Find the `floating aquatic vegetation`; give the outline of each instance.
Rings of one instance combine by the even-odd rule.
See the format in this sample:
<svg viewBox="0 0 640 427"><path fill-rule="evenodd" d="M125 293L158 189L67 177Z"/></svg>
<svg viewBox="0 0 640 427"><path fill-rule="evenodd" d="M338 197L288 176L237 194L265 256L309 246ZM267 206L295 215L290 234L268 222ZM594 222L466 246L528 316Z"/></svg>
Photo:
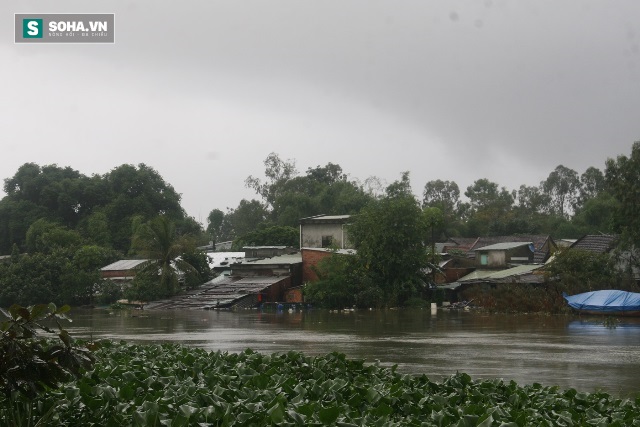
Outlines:
<svg viewBox="0 0 640 427"><path fill-rule="evenodd" d="M44 412L56 406L56 425L67 426L261 426L268 425L311 426L331 425L346 426L524 426L590 425L623 426L640 425L639 400L622 400L605 393L581 393L573 389L563 390L538 384L522 385L497 379L474 381L468 374L460 373L436 383L423 376L400 374L393 369L346 358L343 354L335 353L312 358L297 352L267 355L247 350L239 354L215 352L175 345L135 345L122 343L105 343L97 353L97 367L79 380L49 394L37 407Z"/></svg>

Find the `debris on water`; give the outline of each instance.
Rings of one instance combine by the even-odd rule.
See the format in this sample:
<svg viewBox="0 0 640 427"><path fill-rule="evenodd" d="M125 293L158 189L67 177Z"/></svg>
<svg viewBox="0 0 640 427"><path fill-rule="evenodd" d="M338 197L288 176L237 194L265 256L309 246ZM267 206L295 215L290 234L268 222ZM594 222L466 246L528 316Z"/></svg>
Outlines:
<svg viewBox="0 0 640 427"><path fill-rule="evenodd" d="M446 308L451 309L461 309L468 310L470 309L470 305L473 301L474 300L471 300L467 301L463 301L455 302L446 307Z"/></svg>

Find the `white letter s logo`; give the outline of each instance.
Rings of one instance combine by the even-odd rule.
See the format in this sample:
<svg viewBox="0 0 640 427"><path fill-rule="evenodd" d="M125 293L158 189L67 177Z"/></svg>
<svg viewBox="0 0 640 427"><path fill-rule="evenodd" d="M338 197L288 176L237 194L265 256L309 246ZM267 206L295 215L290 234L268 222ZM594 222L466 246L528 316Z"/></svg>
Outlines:
<svg viewBox="0 0 640 427"><path fill-rule="evenodd" d="M27 23L27 28L29 29L27 32L28 35L33 36L37 36L39 33L38 22L36 21L31 21Z"/></svg>

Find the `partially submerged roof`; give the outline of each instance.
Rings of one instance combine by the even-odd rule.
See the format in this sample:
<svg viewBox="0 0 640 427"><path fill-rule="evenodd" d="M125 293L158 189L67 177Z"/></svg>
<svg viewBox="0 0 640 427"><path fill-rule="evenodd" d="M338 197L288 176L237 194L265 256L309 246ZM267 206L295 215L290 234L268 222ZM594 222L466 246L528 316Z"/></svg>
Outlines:
<svg viewBox="0 0 640 427"><path fill-rule="evenodd" d="M138 259L134 260L120 260L106 266L100 269L102 271L123 271L132 270L136 268L149 261L148 259Z"/></svg>
<svg viewBox="0 0 640 427"><path fill-rule="evenodd" d="M228 307L238 303L251 295L255 295L264 292L271 286L281 281L288 280L290 276L263 276L242 278L238 276L218 276L187 294L178 296L171 299L156 302L149 308L196 309L203 309L221 307Z"/></svg>

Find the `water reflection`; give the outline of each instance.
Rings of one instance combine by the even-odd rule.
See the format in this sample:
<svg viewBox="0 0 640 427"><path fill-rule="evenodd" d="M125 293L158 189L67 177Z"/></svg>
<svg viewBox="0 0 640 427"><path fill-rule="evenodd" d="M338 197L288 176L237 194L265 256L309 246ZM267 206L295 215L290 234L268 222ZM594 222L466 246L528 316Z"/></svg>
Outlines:
<svg viewBox="0 0 640 427"><path fill-rule="evenodd" d="M215 311L76 311L72 313L74 321L68 329L77 336L116 339L140 342L177 342L213 350L238 352L248 348L267 353L296 350L315 355L336 351L371 362L378 360L384 365L397 365L401 372L424 374L436 379L461 371L478 378L498 377L526 384L535 382L588 391L600 389L620 395L630 395L637 392L640 375L635 368L640 364L640 319L622 319L614 327L605 325L600 318L573 318L558 316L502 315L438 311L435 316L428 310L406 310L366 311L332 313L321 310L287 313L248 311L237 312Z"/></svg>

